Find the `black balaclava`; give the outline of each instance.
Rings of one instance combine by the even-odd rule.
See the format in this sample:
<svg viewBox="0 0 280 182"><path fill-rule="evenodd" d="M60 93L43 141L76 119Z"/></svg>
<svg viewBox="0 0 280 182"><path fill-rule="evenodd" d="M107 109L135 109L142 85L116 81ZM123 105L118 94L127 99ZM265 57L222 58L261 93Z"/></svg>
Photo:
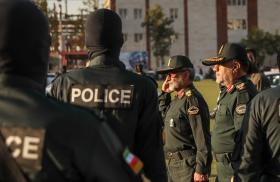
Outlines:
<svg viewBox="0 0 280 182"><path fill-rule="evenodd" d="M87 20L86 29L86 35L85 39L89 52L89 59L93 59L95 57L102 54L108 55L111 57L118 59L123 42L122 27L122 23L120 17L114 11L106 9L99 9L94 12L90 13Z"/></svg>
<svg viewBox="0 0 280 182"><path fill-rule="evenodd" d="M27 0L0 0L0 69L0 73L3 73L13 75L17 75L31 79L39 84L43 87L45 86L47 69L48 68L49 52L50 41L48 23L46 18L41 11L37 8L35 4Z"/></svg>

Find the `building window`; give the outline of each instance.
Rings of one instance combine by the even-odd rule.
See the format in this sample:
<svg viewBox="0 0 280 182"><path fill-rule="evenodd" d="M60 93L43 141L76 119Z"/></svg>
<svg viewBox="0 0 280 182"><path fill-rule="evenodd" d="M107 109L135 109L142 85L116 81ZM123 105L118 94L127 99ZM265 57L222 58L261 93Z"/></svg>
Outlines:
<svg viewBox="0 0 280 182"><path fill-rule="evenodd" d="M128 34L127 33L123 33L123 39L125 43L128 39Z"/></svg>
<svg viewBox="0 0 280 182"><path fill-rule="evenodd" d="M227 25L229 30L241 30L241 29L245 30L247 27L246 20L244 19L231 19L233 20L229 20Z"/></svg>
<svg viewBox="0 0 280 182"><path fill-rule="evenodd" d="M134 19L141 19L142 17L142 9L134 9Z"/></svg>
<svg viewBox="0 0 280 182"><path fill-rule="evenodd" d="M143 38L143 34L139 33L135 33L134 36L134 41L137 42L141 41Z"/></svg>
<svg viewBox="0 0 280 182"><path fill-rule="evenodd" d="M127 10L128 9L123 8L119 9L119 14L122 19L126 19L127 17Z"/></svg>
<svg viewBox="0 0 280 182"><path fill-rule="evenodd" d="M229 6L233 5L231 6L237 6L235 5L240 6L245 6L246 4L246 0L227 0L227 5Z"/></svg>
<svg viewBox="0 0 280 182"><path fill-rule="evenodd" d="M170 11L170 18L173 19L177 19L178 17L178 8L171 8Z"/></svg>

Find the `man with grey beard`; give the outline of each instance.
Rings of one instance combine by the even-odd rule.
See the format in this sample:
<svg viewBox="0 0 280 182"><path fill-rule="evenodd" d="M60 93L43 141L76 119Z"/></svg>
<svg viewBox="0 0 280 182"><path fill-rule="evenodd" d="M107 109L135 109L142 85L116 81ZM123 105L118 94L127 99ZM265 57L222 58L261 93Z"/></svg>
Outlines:
<svg viewBox="0 0 280 182"><path fill-rule="evenodd" d="M162 93L159 97L159 108L164 121L164 133L165 143L164 148L169 180L171 182L189 182L208 181L208 177L210 174L211 160L212 162L211 151L209 112L208 107L203 97L196 89L193 84L194 74L194 70L193 65L187 57L179 55L171 57L168 63L168 68L158 71L159 74L168 74L162 86ZM170 94L175 91L175 97L172 101Z"/></svg>

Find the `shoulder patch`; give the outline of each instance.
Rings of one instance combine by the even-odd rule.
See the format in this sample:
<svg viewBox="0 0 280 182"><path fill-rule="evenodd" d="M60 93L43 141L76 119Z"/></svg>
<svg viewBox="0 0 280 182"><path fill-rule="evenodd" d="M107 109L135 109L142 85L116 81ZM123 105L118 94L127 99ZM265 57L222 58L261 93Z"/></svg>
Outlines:
<svg viewBox="0 0 280 182"><path fill-rule="evenodd" d="M187 111L188 114L191 115L195 115L199 113L199 108L195 106L190 106Z"/></svg>
<svg viewBox="0 0 280 182"><path fill-rule="evenodd" d="M185 92L185 95L189 97L192 96L192 92L193 91L189 90Z"/></svg>
<svg viewBox="0 0 280 182"><path fill-rule="evenodd" d="M241 115L244 114L245 114L246 110L246 104L241 104L237 106L235 110L237 114Z"/></svg>
<svg viewBox="0 0 280 182"><path fill-rule="evenodd" d="M246 87L245 83L241 83L237 85L236 86L237 90L239 90L240 91L245 89Z"/></svg>

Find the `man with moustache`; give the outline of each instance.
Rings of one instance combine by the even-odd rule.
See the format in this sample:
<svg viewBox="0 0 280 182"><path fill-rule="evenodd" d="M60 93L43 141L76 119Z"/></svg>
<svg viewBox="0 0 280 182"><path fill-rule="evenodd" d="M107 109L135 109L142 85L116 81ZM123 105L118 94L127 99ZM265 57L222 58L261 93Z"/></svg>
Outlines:
<svg viewBox="0 0 280 182"><path fill-rule="evenodd" d="M167 73L167 76L162 86L162 93L159 97L159 108L164 121L165 144L164 148L166 155L166 160L168 172L169 182L196 182L207 181L210 174L211 162L212 161L211 150L209 112L207 104L202 96L193 85L193 81L195 73L194 70L193 65L189 59L184 56L178 55L170 58L167 69L161 70L157 72L161 74ZM172 101L170 94L175 91L175 97Z"/></svg>
<svg viewBox="0 0 280 182"><path fill-rule="evenodd" d="M222 45L219 51L218 56L209 58L203 61L202 63L207 66L211 66L216 75L216 82L224 88L221 91L218 102L218 106L215 117L215 125L213 130L211 143L214 157L217 162L217 175L216 182L229 182L233 174L233 170L231 161L232 159L232 155L238 135L247 106L250 100L257 94L257 90L250 80L247 79L247 71L249 66L249 62L247 58L246 51L243 47L238 44L232 43L229 43Z"/></svg>

